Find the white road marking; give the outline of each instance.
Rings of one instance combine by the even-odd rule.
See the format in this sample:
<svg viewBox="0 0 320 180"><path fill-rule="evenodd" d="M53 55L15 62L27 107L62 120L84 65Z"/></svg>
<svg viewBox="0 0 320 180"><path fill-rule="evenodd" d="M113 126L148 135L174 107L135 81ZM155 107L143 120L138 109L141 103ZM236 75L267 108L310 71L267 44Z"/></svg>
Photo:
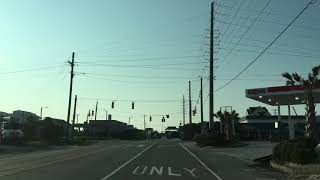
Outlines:
<svg viewBox="0 0 320 180"><path fill-rule="evenodd" d="M146 165L141 173L142 174L144 174L146 172L147 168L147 167Z"/></svg>
<svg viewBox="0 0 320 180"><path fill-rule="evenodd" d="M156 172L157 174L161 176L162 176L163 171L163 167L161 166L159 170L156 166L152 166L150 171L149 175L153 175L156 170Z"/></svg>
<svg viewBox="0 0 320 180"><path fill-rule="evenodd" d="M168 167L168 175L171 176L181 176L181 174L179 174L173 173L171 167Z"/></svg>
<svg viewBox="0 0 320 180"><path fill-rule="evenodd" d="M197 168L190 169L190 170L186 168L182 168L185 170L190 173L193 177L197 177L196 176L194 173L194 172L196 169Z"/></svg>
<svg viewBox="0 0 320 180"><path fill-rule="evenodd" d="M132 173L132 174L137 175L142 175L146 172L147 168L147 166L145 166L141 172L141 173L138 174L137 171L139 170L140 166L137 166Z"/></svg>
<svg viewBox="0 0 320 180"><path fill-rule="evenodd" d="M108 179L117 172L128 164L132 161L136 159L138 157L143 153L153 146L153 144L149 146L145 149L129 160L117 168L106 176L101 179L102 180L106 180Z"/></svg>
<svg viewBox="0 0 320 180"><path fill-rule="evenodd" d="M204 163L194 154L189 150L181 143L179 143L181 147L196 159L202 166L214 176L219 180L224 180L214 172Z"/></svg>
<svg viewBox="0 0 320 180"><path fill-rule="evenodd" d="M138 175L137 172L137 171L140 167L141 166L137 166L132 173L133 174Z"/></svg>

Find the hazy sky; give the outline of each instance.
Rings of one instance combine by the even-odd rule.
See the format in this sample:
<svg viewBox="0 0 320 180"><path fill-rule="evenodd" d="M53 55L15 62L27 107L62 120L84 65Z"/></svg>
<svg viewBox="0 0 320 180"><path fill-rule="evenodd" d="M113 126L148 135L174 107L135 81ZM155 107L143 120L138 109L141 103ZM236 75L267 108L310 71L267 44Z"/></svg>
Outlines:
<svg viewBox="0 0 320 180"><path fill-rule="evenodd" d="M128 117L132 117L131 124L142 129L143 123L143 115L155 115L152 122L147 121L147 127L161 129L161 115L171 114L165 125L178 125L182 118L182 94L188 99L188 81L192 80L192 89L193 109L199 96L199 76L208 76L208 68L210 0L101 0L92 1L77 0L61 1L31 0L27 1L9 0L0 2L0 66L1 96L0 111L10 112L18 109L40 113L40 106L48 106L43 115L66 119L68 99L70 68L66 62L70 60L72 52L76 53L75 59L77 63L75 67L74 92L79 98L78 107L79 121L83 122L89 109L94 109L96 99L99 99L98 119L105 119L105 109L113 115L113 119L128 122ZM219 0L216 5L215 22L215 41L216 75L215 88L219 87L243 68L298 14L308 1L294 0L224 0ZM320 2L315 2L279 40L275 45L241 76L224 89L215 93L215 112L221 106L230 105L243 115L249 106L264 105L245 98L245 89L281 85L286 84L280 74L287 71L292 72L306 73L315 65L320 62L320 35ZM204 78L205 120L208 120L208 81ZM304 113L303 106L297 106L298 113ZM115 109L111 109L111 100L115 100ZM131 111L131 101L135 101L135 109ZM194 122L199 122L200 114L194 117ZM167 102L145 102L147 101L169 101ZM188 123L188 113L185 119ZM200 108L197 102L198 113Z"/></svg>

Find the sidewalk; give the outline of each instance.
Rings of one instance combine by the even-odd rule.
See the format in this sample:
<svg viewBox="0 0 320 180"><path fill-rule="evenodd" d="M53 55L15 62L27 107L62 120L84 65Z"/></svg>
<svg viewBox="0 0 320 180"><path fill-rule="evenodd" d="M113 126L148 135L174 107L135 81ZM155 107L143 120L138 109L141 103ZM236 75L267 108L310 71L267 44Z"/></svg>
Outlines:
<svg viewBox="0 0 320 180"><path fill-rule="evenodd" d="M203 147L203 149L209 149L219 154L230 156L247 162L249 164L253 163L253 159L254 160L261 157L271 155L272 153L273 148L277 143L266 141L244 141L246 142L242 142L247 145L246 146L234 147L229 147L223 148L225 147L220 148L212 147Z"/></svg>

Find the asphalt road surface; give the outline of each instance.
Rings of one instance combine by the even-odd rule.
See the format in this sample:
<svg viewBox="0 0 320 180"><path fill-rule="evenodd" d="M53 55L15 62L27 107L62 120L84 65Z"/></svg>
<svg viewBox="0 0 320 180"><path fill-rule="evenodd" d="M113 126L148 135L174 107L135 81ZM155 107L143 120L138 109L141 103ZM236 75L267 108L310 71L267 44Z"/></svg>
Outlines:
<svg viewBox="0 0 320 180"><path fill-rule="evenodd" d="M210 152L202 152L201 149L178 140L164 140L132 141L108 141L93 145L84 147L79 147L23 154L12 156L0 156L0 179L11 180L24 180L28 179L37 180L105 180L157 180L163 179L167 180L175 179L192 180L196 179L203 180L235 180L239 179L248 180L275 180L286 179L283 174L275 172L271 172L267 169L259 167L248 167L248 164L238 159L221 154L217 154Z"/></svg>

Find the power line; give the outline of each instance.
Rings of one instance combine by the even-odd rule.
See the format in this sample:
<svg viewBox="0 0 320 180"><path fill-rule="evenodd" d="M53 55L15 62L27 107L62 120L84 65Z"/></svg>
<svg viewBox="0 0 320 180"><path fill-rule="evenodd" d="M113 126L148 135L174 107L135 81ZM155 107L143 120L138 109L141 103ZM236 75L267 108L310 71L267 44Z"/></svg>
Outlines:
<svg viewBox="0 0 320 180"><path fill-rule="evenodd" d="M201 70L199 69L180 68L175 68L159 66L147 66L131 65L118 65L112 64L114 65L100 64L91 64L87 65L80 65L78 66L87 67L108 67L112 68L112 67L129 68L143 68L156 70L156 69L173 70L184 70L188 71Z"/></svg>
<svg viewBox="0 0 320 180"><path fill-rule="evenodd" d="M181 59L194 58L199 56L191 55L187 55L189 56L179 56L165 57L161 57L145 58L128 59L111 60L105 60L89 61L78 61L77 63L83 64L86 63L94 63L99 62L97 63L104 62L122 62L137 61L141 62L142 61L149 61L164 60L177 59ZM105 57L103 56L97 56L100 57Z"/></svg>
<svg viewBox="0 0 320 180"><path fill-rule="evenodd" d="M197 78L188 77L178 76L137 76L133 75L113 74L105 74L99 73L83 72L76 72L78 73L86 75L93 75L109 77L123 77L134 78L138 78L155 79L199 79Z"/></svg>
<svg viewBox="0 0 320 180"><path fill-rule="evenodd" d="M175 66L188 65L192 65L204 63L205 62L198 62L200 63L192 62L181 62L177 63L171 63L155 64L138 64L135 66L153 66L151 67L155 66L153 67L162 66ZM94 65L97 63L83 63L86 65ZM110 64L103 64L107 66Z"/></svg>
<svg viewBox="0 0 320 180"><path fill-rule="evenodd" d="M45 67L35 68L20 70L12 71L4 72L0 72L1 76L3 74L13 74L26 72L39 71L50 69L53 69L58 67L67 66L65 65L58 65L54 66L49 66Z"/></svg>
<svg viewBox="0 0 320 180"><path fill-rule="evenodd" d="M262 52L255 58L243 69L233 78L229 81L214 91L216 91L216 92L222 89L228 85L234 80L237 78L244 72L256 61L274 44L285 32L301 15L311 4L315 3L315 1L313 0L311 0L301 11L284 29L284 30L280 32L277 36Z"/></svg>
<svg viewBox="0 0 320 180"><path fill-rule="evenodd" d="M314 59L318 59L315 61L318 61L320 57L320 54L319 56L307 55L303 55L305 54L301 53L302 54L298 53L295 54L285 53L271 52L273 51L269 52L266 52L266 54L279 55L291 56L298 57L304 57ZM235 51L246 52L259 53L262 51L253 50L237 49L221 48L218 49L225 50L230 50ZM289 51L292 52L294 51Z"/></svg>
<svg viewBox="0 0 320 180"><path fill-rule="evenodd" d="M251 29L260 17L262 13L269 5L271 1L272 0L268 0L266 4L263 7L258 13L254 20L251 23L247 28L245 31L237 41L236 43L231 49L227 55L223 58L222 63L225 62L226 65L229 64L232 59L231 59L228 61L225 60L230 56L230 55L233 51L238 45L246 35ZM218 68L215 70L218 70L220 66L221 68L221 63L220 63Z"/></svg>
<svg viewBox="0 0 320 180"><path fill-rule="evenodd" d="M144 100L140 99L136 100L130 99L113 99L97 98L89 98L83 97L85 98L79 98L77 99L88 100L93 100L97 101L95 100L103 101L124 102L134 102L151 103L171 103L182 102L179 100Z"/></svg>

